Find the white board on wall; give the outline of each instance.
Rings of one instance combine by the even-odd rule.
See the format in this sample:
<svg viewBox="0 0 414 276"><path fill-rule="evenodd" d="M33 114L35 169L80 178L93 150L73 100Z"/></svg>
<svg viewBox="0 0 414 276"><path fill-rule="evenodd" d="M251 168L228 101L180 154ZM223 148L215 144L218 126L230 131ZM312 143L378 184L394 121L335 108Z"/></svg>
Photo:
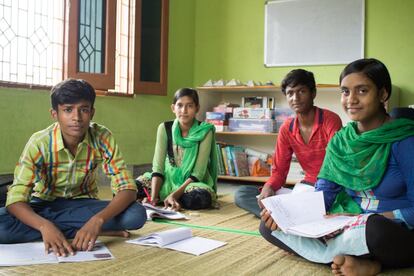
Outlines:
<svg viewBox="0 0 414 276"><path fill-rule="evenodd" d="M280 0L265 2L265 37L264 62L266 67L281 66L346 64L354 60L364 57L364 25L365 13L364 0Z"/></svg>

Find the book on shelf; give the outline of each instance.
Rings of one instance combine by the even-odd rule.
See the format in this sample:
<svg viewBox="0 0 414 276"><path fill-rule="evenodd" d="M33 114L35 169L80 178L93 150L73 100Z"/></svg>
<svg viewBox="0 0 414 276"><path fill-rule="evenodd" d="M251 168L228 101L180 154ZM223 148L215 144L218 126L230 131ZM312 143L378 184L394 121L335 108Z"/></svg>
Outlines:
<svg viewBox="0 0 414 276"><path fill-rule="evenodd" d="M140 245L157 247L170 249L187 253L195 255L200 255L225 245L225 242L199 237L194 237L190 228L184 227L176 228L166 231L153 233L139 238L126 241L128 243L136 244Z"/></svg>
<svg viewBox="0 0 414 276"><path fill-rule="evenodd" d="M312 238L317 238L325 236L343 228L355 218L351 216L337 216L328 218L324 217L326 215L323 195L323 191L318 192L302 192L277 195L263 199L262 200L263 205L267 210L271 211L271 215L279 227L284 233Z"/></svg>
<svg viewBox="0 0 414 276"><path fill-rule="evenodd" d="M0 266L15 266L39 264L53 264L71 262L78 262L93 261L113 259L114 257L106 246L97 240L94 247L91 251L77 251L74 255L70 255L63 257L56 256L53 252L46 254L44 244L43 242L35 242L11 244L0 244Z"/></svg>
<svg viewBox="0 0 414 276"><path fill-rule="evenodd" d="M259 158L255 156L253 156L247 155L247 159L248 165L249 175L253 175L253 168L257 160L259 160Z"/></svg>
<svg viewBox="0 0 414 276"><path fill-rule="evenodd" d="M227 145L225 148L225 152L228 165L228 169L229 173L228 175L232 176L236 176L236 172L235 170L233 158L232 151L233 146L231 145Z"/></svg>
<svg viewBox="0 0 414 276"><path fill-rule="evenodd" d="M230 175L228 164L227 156L225 148L225 146L221 146L221 149L223 161L225 173L225 175Z"/></svg>
<svg viewBox="0 0 414 276"><path fill-rule="evenodd" d="M269 156L269 154L249 148L245 148L245 151L248 156L253 156L258 158L262 160L263 161L267 161L267 160Z"/></svg>
<svg viewBox="0 0 414 276"><path fill-rule="evenodd" d="M188 217L181 213L180 212L165 208L154 206L148 203L142 203L146 210L147 216L147 220L151 220L154 218L161 218L174 220L185 219L189 219Z"/></svg>
<svg viewBox="0 0 414 276"><path fill-rule="evenodd" d="M244 148L239 146L234 146L231 150L232 158L235 170L235 175L238 177L250 176L248 166L247 155L244 151Z"/></svg>
<svg viewBox="0 0 414 276"><path fill-rule="evenodd" d="M221 144L220 143L216 143L216 152L217 156L218 172L219 175L226 175L225 167L224 165L222 152L221 148Z"/></svg>

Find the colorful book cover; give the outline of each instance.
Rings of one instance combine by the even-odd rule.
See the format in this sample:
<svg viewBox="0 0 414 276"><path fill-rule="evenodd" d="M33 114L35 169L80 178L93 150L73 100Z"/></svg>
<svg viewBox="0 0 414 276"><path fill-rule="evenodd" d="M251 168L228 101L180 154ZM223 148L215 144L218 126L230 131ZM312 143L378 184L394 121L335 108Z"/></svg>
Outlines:
<svg viewBox="0 0 414 276"><path fill-rule="evenodd" d="M230 175L228 164L227 156L225 147L221 147L222 156L223 160L224 167L225 169L225 175Z"/></svg>
<svg viewBox="0 0 414 276"><path fill-rule="evenodd" d="M245 176L249 176L249 169L248 164L247 155L242 147L233 147L232 151L233 163L235 168L236 176L241 177Z"/></svg>
<svg viewBox="0 0 414 276"><path fill-rule="evenodd" d="M226 155L227 159L227 163L230 177L231 176L236 176L236 175L233 162L232 149L234 147L229 145L225 147Z"/></svg>
<svg viewBox="0 0 414 276"><path fill-rule="evenodd" d="M221 149L220 144L216 144L217 161L218 165L218 171L219 175L225 175L226 173L223 161L223 158Z"/></svg>

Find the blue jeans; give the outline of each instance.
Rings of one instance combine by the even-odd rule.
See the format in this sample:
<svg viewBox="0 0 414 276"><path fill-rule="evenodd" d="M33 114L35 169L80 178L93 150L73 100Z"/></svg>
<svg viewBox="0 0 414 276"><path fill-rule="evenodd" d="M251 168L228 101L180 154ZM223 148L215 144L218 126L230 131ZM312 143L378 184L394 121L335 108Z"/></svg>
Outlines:
<svg viewBox="0 0 414 276"><path fill-rule="evenodd" d="M39 215L55 224L56 227L61 230L65 237L69 239L74 238L77 232L89 219L102 210L111 202L94 199L65 199L59 198L51 202L35 198L29 203L33 210ZM4 207L0 209L0 243L17 243L28 242L42 239L41 232L26 225L6 211L8 210ZM134 202L122 212L104 224L101 231L109 231L132 230L141 228L145 223L147 218L145 209L141 204Z"/></svg>
<svg viewBox="0 0 414 276"><path fill-rule="evenodd" d="M260 194L259 189L257 186L250 185L248 186L242 186L238 189L235 192L234 199L237 206L253 214L260 219L260 215L261 209L258 204L256 196Z"/></svg>

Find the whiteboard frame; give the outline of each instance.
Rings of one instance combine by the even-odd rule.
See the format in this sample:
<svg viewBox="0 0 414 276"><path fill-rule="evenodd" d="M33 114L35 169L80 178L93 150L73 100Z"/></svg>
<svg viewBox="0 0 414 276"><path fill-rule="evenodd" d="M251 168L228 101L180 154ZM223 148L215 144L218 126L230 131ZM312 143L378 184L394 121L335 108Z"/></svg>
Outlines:
<svg viewBox="0 0 414 276"><path fill-rule="evenodd" d="M318 65L331 65L346 64L357 59L364 57L365 23L365 0L351 0L359 3L358 11L352 11L358 21L354 24L358 31L357 36L353 36L353 42L358 49L353 52L349 58L338 56L338 58L332 59L326 59L320 58L320 60L314 61L310 61L303 57L300 61L295 59L294 55L290 55L292 56L289 61L281 61L279 57L273 58L273 56L268 56L276 50L269 49L268 40L269 9L270 5L286 4L303 1L312 1L320 4L327 0L271 0L265 2L264 51L264 63L265 67L292 66L300 66L305 65L309 66ZM326 24L330 29L331 32L337 32L338 36L335 37L338 42L332 39L327 43L326 41L319 41L319 45L312 44L312 47L318 47L318 49L324 49L323 47L334 42L338 43L340 46L341 39L339 34L344 31L340 29L341 26ZM325 16L329 15L333 17L337 20L338 18L337 14L333 14L329 11L323 10L323 8L318 8L319 12ZM342 20L346 20L350 17L349 13L344 14ZM285 37L280 37L278 41L290 41ZM328 0L331 1L335 1L339 4L345 0ZM294 10L289 16L295 17ZM288 33L298 31L293 29L288 31ZM268 62L268 60L276 60L276 62ZM311 47L309 43L306 47ZM313 37L317 37L316 33ZM278 20L273 18L272 18L272 20ZM339 28L334 30L334 28ZM317 41L313 43L318 43Z"/></svg>

